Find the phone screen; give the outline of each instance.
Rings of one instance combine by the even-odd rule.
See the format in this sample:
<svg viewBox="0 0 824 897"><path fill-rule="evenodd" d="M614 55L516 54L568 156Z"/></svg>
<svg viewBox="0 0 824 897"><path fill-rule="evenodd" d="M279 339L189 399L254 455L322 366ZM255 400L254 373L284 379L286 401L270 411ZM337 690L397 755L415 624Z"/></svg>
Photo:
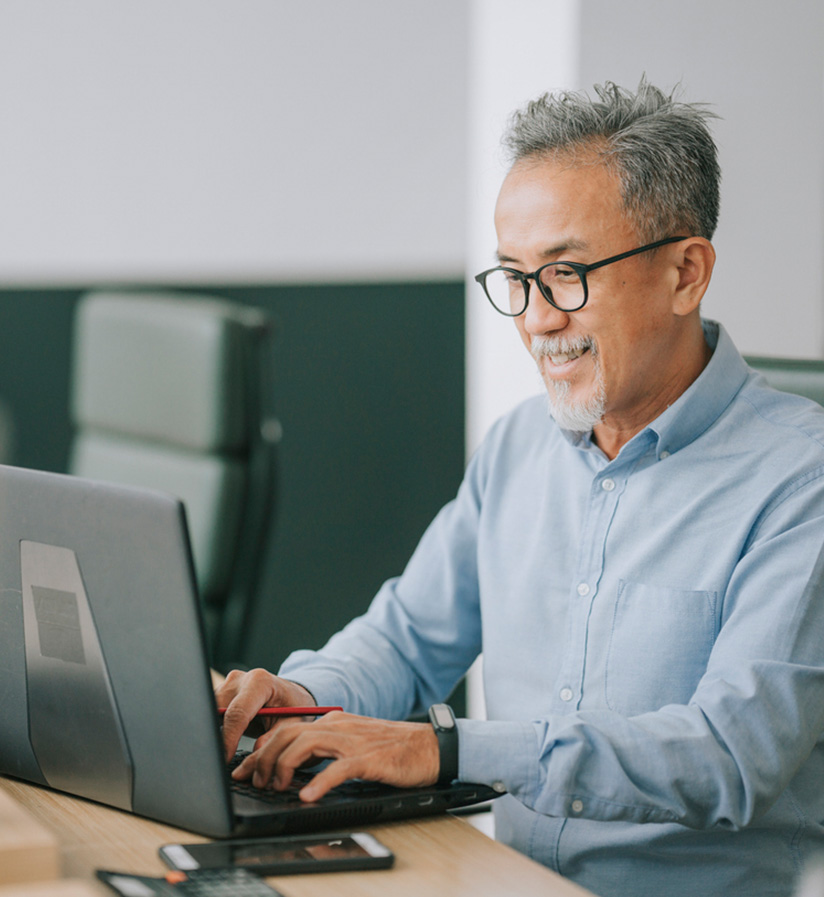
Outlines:
<svg viewBox="0 0 824 897"><path fill-rule="evenodd" d="M323 861L346 858L367 858L371 855L351 837L324 839L295 842L291 844L270 842L262 844L229 845L230 865L254 866L269 863L278 863L287 860L302 860Z"/></svg>
<svg viewBox="0 0 824 897"><path fill-rule="evenodd" d="M160 850L164 860L177 869L242 867L265 874L296 872L340 871L346 869L386 868L393 863L392 853L369 834L362 833L335 836L323 835L237 841L219 841L200 844L167 845Z"/></svg>

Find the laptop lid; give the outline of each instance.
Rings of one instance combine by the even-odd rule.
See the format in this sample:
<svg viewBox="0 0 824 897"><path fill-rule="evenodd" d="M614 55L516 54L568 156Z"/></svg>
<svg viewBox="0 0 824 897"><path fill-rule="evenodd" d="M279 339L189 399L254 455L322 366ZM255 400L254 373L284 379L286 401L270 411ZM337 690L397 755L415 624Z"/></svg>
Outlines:
<svg viewBox="0 0 824 897"><path fill-rule="evenodd" d="M353 783L313 805L287 799L275 806L251 795L230 794L209 670L184 510L180 501L162 493L0 465L0 772L110 805L213 837L320 830L441 812L498 796L491 788L464 783L421 789L398 789L370 783Z"/></svg>
<svg viewBox="0 0 824 897"><path fill-rule="evenodd" d="M208 671L183 508L179 500L160 494L55 474L0 466L0 772L95 800L204 834L224 836L232 832L233 820L210 677Z"/></svg>

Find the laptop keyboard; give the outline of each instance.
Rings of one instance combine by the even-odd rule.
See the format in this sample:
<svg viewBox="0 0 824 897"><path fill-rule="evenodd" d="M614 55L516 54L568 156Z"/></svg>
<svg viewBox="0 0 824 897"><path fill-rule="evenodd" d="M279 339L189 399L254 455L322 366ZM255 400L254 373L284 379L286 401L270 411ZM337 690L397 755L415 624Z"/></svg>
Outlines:
<svg viewBox="0 0 824 897"><path fill-rule="evenodd" d="M289 787L282 791L276 791L270 788L257 788L252 785L250 780L240 781L230 779L230 789L233 793L255 798L273 805L282 805L296 803L303 803L298 796L299 790L313 778L314 773L296 769ZM356 796L384 793L392 788L383 784L358 780L352 780L343 783L330 790L322 800L326 802ZM230 773L251 752L239 751L228 765Z"/></svg>

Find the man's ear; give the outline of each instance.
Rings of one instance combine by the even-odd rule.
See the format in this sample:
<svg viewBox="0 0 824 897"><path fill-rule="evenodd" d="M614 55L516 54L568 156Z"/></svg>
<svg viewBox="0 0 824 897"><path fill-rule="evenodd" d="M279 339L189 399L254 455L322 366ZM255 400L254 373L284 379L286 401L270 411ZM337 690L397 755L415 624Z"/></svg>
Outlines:
<svg viewBox="0 0 824 897"><path fill-rule="evenodd" d="M688 315L697 309L710 281L716 257L712 244L704 237L692 237L680 244L675 244L678 281L673 300L673 310L676 315Z"/></svg>

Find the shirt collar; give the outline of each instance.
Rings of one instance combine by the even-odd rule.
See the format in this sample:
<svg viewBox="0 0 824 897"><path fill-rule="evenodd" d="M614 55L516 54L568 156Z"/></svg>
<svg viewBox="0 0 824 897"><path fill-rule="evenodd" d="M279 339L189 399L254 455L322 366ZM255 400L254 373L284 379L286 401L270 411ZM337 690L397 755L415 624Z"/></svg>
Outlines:
<svg viewBox="0 0 824 897"><path fill-rule="evenodd" d="M713 424L737 394L749 374L747 365L722 325L712 320L702 320L705 339L713 352L709 362L700 375L675 402L624 446L622 453L626 456L625 449L643 442L649 444L650 439L657 440L657 455L666 457L689 444ZM594 449L591 432L586 433L561 430L564 437L574 446L583 450Z"/></svg>

